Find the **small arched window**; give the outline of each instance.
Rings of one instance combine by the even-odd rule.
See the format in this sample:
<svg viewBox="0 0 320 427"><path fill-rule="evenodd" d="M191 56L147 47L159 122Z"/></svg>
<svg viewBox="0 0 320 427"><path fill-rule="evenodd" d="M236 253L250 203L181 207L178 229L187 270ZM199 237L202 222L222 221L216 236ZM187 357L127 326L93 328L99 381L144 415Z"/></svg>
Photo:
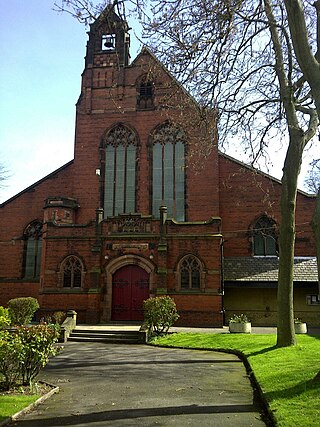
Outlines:
<svg viewBox="0 0 320 427"><path fill-rule="evenodd" d="M24 232L24 239L25 243L24 248L24 260L23 277L27 279L35 279L39 278L40 274L41 257L42 245L42 222L35 220L29 224L26 228Z"/></svg>
<svg viewBox="0 0 320 427"><path fill-rule="evenodd" d="M182 259L179 266L180 282L180 289L201 289L201 275L202 269L200 261L194 255L188 255Z"/></svg>
<svg viewBox="0 0 320 427"><path fill-rule="evenodd" d="M148 79L148 76L144 76L138 80L137 87L137 108L141 110L141 109L145 110L146 109L153 109L154 107L154 85L152 81Z"/></svg>
<svg viewBox="0 0 320 427"><path fill-rule="evenodd" d="M65 258L61 264L61 270L60 268L61 276L61 283L62 287L69 288L81 288L83 282L84 270L82 261L76 256L69 256Z"/></svg>
<svg viewBox="0 0 320 427"><path fill-rule="evenodd" d="M277 244L276 225L275 221L266 215L261 215L256 221L253 226L253 254L257 256L276 256L278 251L277 250Z"/></svg>

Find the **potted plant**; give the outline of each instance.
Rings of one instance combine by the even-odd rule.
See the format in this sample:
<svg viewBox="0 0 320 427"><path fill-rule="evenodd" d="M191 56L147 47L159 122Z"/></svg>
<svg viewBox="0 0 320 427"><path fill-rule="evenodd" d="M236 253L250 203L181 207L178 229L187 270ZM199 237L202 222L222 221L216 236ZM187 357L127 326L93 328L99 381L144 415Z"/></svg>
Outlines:
<svg viewBox="0 0 320 427"><path fill-rule="evenodd" d="M296 335L297 334L306 334L307 332L307 324L300 319L299 318L295 318L294 321L294 326Z"/></svg>
<svg viewBox="0 0 320 427"><path fill-rule="evenodd" d="M235 314L230 318L229 323L229 332L232 333L251 333L251 322L246 315L242 314L238 315Z"/></svg>

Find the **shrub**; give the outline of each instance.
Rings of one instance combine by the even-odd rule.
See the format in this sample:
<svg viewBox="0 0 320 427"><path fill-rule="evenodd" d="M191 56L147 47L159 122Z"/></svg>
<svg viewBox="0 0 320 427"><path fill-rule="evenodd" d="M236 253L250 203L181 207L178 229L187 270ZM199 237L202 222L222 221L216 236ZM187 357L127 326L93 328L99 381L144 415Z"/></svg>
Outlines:
<svg viewBox="0 0 320 427"><path fill-rule="evenodd" d="M62 311L57 311L53 313L53 318L54 322L60 325L63 323L67 316L66 312Z"/></svg>
<svg viewBox="0 0 320 427"><path fill-rule="evenodd" d="M21 375L21 357L23 350L23 346L20 338L17 334L6 331L0 331L0 374L2 377L2 388L9 391L11 387L16 384Z"/></svg>
<svg viewBox="0 0 320 427"><path fill-rule="evenodd" d="M58 339L60 331L60 327L57 325L47 325L46 323L30 327L18 327L16 334L20 339L23 346L22 353L20 358L21 364L21 376L23 385L30 384L40 371L49 361L49 357L57 354L59 350L58 348L54 346Z"/></svg>
<svg viewBox="0 0 320 427"><path fill-rule="evenodd" d="M26 325L31 321L34 314L39 307L39 303L38 303L37 299L30 297L23 297L19 298L11 299L8 303L9 312L11 320L11 324L16 325Z"/></svg>
<svg viewBox="0 0 320 427"><path fill-rule="evenodd" d="M4 331L0 331L0 375L2 379L2 388L9 390L12 386L20 384L29 386L39 373L42 368L48 363L49 357L58 354L59 348L54 345L58 339L60 326L56 325L41 324L36 326L28 327L19 326L14 332Z"/></svg>
<svg viewBox="0 0 320 427"><path fill-rule="evenodd" d="M169 329L180 316L177 312L176 305L172 298L168 296L158 297L150 298L144 301L144 314L145 322L150 332L157 335L166 334Z"/></svg>
<svg viewBox="0 0 320 427"><path fill-rule="evenodd" d="M242 314L238 315L234 314L230 319L229 322L232 323L250 323L250 321L246 315Z"/></svg>
<svg viewBox="0 0 320 427"><path fill-rule="evenodd" d="M0 307L0 329L2 329L6 327L10 326L11 321L9 311L10 310L1 306Z"/></svg>
<svg viewBox="0 0 320 427"><path fill-rule="evenodd" d="M46 315L40 319L40 323L55 324L61 325L63 323L67 316L66 312L62 311L57 311Z"/></svg>

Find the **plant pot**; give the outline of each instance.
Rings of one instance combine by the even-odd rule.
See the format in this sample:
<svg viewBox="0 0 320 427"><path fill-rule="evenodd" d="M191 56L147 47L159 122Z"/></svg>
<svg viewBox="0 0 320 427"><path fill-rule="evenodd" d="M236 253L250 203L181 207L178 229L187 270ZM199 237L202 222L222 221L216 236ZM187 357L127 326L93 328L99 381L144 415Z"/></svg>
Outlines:
<svg viewBox="0 0 320 427"><path fill-rule="evenodd" d="M307 332L307 324L305 323L295 323L294 326L296 335L297 334L306 334Z"/></svg>
<svg viewBox="0 0 320 427"><path fill-rule="evenodd" d="M229 325L229 332L232 333L251 333L251 323L246 323L230 322Z"/></svg>

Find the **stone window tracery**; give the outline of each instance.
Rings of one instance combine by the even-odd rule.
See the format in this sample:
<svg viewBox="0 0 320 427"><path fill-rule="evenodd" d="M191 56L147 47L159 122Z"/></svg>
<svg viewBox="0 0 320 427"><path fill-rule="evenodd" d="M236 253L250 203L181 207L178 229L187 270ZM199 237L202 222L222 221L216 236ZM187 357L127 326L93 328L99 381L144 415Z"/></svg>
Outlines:
<svg viewBox="0 0 320 427"><path fill-rule="evenodd" d="M182 259L180 263L179 269L180 277L180 289L201 289L201 277L202 267L199 259L192 255L188 255Z"/></svg>
<svg viewBox="0 0 320 427"><path fill-rule="evenodd" d="M276 222L265 214L259 217L254 224L252 229L253 239L253 254L257 256L276 256L278 251L277 244Z"/></svg>
<svg viewBox="0 0 320 427"><path fill-rule="evenodd" d="M61 283L62 287L73 288L80 288L82 287L84 271L83 264L79 258L75 256L71 255L64 259L61 265L60 273L61 275Z"/></svg>

